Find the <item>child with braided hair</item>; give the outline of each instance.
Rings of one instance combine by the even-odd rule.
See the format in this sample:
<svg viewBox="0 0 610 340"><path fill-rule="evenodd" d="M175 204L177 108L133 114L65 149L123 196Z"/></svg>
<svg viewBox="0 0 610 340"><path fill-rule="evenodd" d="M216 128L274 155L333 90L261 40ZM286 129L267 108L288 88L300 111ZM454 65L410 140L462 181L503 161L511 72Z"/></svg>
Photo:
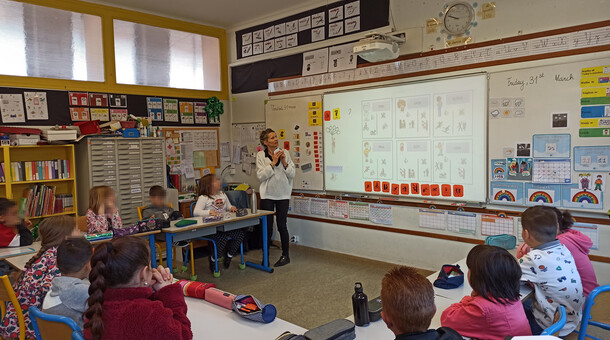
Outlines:
<svg viewBox="0 0 610 340"><path fill-rule="evenodd" d="M45 219L40 223L39 230L41 245L40 251L27 262L19 279L15 285L15 292L23 313L25 321L26 333L26 338L35 338L35 334L33 330L28 310L29 306L35 306L40 309L44 298L51 286L51 282L55 277L61 275L56 263L57 248L62 241L68 237L73 236L78 236L81 234L77 227L75 218L70 216L58 216ZM6 314L0 328L0 337L5 338L19 338L19 330L18 321L14 306L7 303Z"/></svg>
<svg viewBox="0 0 610 340"><path fill-rule="evenodd" d="M180 284L172 284L173 277L169 269L159 266L155 269L149 268L151 255L147 242L137 237L127 236L97 245L91 260L91 266L88 308L85 314L84 337L89 340L116 339L167 339L188 340L192 339L191 324L187 316L187 307Z"/></svg>

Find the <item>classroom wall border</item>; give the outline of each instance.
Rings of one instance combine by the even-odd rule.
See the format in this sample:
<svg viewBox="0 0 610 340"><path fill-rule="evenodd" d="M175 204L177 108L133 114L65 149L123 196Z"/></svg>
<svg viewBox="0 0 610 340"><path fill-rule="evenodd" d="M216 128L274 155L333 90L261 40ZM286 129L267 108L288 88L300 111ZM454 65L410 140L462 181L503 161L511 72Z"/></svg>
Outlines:
<svg viewBox="0 0 610 340"><path fill-rule="evenodd" d="M326 85L322 85L282 91L269 91L269 96L282 95L316 90L329 89L350 86L368 84L378 82L409 78L458 71L509 64L584 54L606 51L610 50L610 45L603 45L576 49L510 58L450 67L415 72L375 78L365 79ZM466 51L472 49L516 42L556 35L610 26L610 20L539 32L528 34L467 45L432 51L405 55L393 60L375 63L358 64L357 68L368 67L378 65L395 63L395 62L437 55ZM268 79L269 84L280 81L302 78L302 76L293 76L289 77Z"/></svg>
<svg viewBox="0 0 610 340"><path fill-rule="evenodd" d="M402 229L390 227L368 224L354 222L346 220L339 220L302 215L292 214L288 214L288 217L291 218L311 221L324 223L328 223L366 229L402 234L446 240L474 244L485 244L485 241L481 239L476 239L450 235L432 233L406 229ZM593 261L605 263L610 263L610 257L595 255L589 255L590 260Z"/></svg>

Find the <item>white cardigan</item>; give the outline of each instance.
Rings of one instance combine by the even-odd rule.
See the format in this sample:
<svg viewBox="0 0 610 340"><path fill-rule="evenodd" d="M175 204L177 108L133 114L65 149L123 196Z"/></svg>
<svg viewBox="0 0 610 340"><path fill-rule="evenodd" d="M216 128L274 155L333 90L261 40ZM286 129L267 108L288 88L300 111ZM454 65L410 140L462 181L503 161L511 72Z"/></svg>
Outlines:
<svg viewBox="0 0 610 340"><path fill-rule="evenodd" d="M193 210L193 216L206 216L210 215L210 211L213 210L221 213L230 211L232 206L228 198L224 192L220 191L219 193L215 195L211 198L206 195L200 195L195 206Z"/></svg>
<svg viewBox="0 0 610 340"><path fill-rule="evenodd" d="M270 159L266 157L265 150L257 152L256 165L257 176L261 183L259 191L262 199L282 200L286 199L290 199L292 191L293 181L295 174L295 167L288 151L284 149L287 165L285 169L280 160L278 166L273 166Z"/></svg>

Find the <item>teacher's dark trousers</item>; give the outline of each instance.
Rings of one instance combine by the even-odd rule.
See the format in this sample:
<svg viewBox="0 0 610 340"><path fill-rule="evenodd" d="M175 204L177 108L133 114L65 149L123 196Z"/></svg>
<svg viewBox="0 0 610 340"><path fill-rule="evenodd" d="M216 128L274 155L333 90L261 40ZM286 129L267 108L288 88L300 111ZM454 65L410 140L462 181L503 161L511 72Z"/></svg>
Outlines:
<svg viewBox="0 0 610 340"><path fill-rule="evenodd" d="M289 256L289 235L287 227L287 217L289 206L289 199L281 200L261 199L260 204L260 209L268 211L276 211L276 216L277 228L280 235L282 251L282 255ZM268 245L271 241L273 232L273 216L269 216L267 220L267 227Z"/></svg>

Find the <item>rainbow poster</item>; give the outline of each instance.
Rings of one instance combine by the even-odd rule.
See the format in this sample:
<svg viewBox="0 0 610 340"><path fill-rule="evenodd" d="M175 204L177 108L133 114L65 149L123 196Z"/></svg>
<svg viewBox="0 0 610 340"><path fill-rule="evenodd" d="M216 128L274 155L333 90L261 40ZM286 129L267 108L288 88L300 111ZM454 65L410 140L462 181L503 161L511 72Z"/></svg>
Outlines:
<svg viewBox="0 0 610 340"><path fill-rule="evenodd" d="M576 183L571 185L562 185L562 206L567 208L571 208L592 209L599 210L603 209L603 205L602 196L599 191L587 190L580 189Z"/></svg>
<svg viewBox="0 0 610 340"><path fill-rule="evenodd" d="M560 206L560 197L561 189L560 185L543 185L528 183L525 184L526 200L526 205L537 205L556 206L556 207Z"/></svg>
<svg viewBox="0 0 610 340"><path fill-rule="evenodd" d="M492 181L499 181L506 180L507 178L507 163L506 159L492 159L491 161L491 165Z"/></svg>
<svg viewBox="0 0 610 340"><path fill-rule="evenodd" d="M521 205L523 204L523 183L507 182L492 182L491 185L490 200L489 198L490 203L504 204Z"/></svg>

